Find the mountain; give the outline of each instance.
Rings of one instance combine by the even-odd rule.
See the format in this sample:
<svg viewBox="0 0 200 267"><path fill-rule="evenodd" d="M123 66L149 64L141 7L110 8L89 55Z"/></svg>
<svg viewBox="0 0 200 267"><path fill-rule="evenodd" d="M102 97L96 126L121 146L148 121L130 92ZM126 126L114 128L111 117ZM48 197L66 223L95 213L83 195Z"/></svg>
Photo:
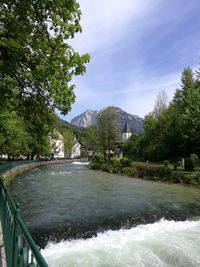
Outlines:
<svg viewBox="0 0 200 267"><path fill-rule="evenodd" d="M125 123L128 122L130 129L132 133L143 133L143 128L144 120L141 118L139 116L130 114L117 107L113 107L115 110L117 114L117 122L120 130L122 133ZM71 122L71 124L81 127L87 127L93 124L96 124L98 111L92 110L86 110L86 111L72 119Z"/></svg>
<svg viewBox="0 0 200 267"><path fill-rule="evenodd" d="M98 112L99 111L87 110L86 111L72 119L71 122L71 124L81 127L87 127L93 124L96 124L97 120L97 116Z"/></svg>

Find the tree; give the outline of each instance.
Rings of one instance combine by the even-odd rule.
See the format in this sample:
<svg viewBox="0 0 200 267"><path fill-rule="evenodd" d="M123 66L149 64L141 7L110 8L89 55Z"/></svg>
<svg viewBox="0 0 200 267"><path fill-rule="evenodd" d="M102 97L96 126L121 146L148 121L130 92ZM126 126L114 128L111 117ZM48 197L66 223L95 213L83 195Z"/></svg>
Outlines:
<svg viewBox="0 0 200 267"><path fill-rule="evenodd" d="M189 93L188 91L187 97L185 101L186 102L186 106L185 110L183 114L183 134L185 139L187 140L189 153L195 153L200 154L200 119L199 121L200 115L200 87L194 87L192 91L191 89Z"/></svg>
<svg viewBox="0 0 200 267"><path fill-rule="evenodd" d="M65 130L63 134L64 140L64 147L65 157L66 157L70 158L71 156L72 149L75 144L75 137L72 131L70 130Z"/></svg>
<svg viewBox="0 0 200 267"><path fill-rule="evenodd" d="M43 105L53 109L57 108L65 115L70 109L75 97L73 90L75 85L70 83L73 76L83 74L86 70L85 63L89 61L89 55L80 56L67 42L67 40L74 37L74 34L81 31L81 27L79 23L81 12L79 8L79 4L74 0L65 1L65 0L42 1L32 0L34 1L2 0L0 11L1 11L0 22L1 26L0 35L0 79L2 88L0 97L2 104L8 95L12 95L15 90L17 93L18 99L28 97L43 96Z"/></svg>
<svg viewBox="0 0 200 267"><path fill-rule="evenodd" d="M99 135L99 142L101 150L104 156L104 160L105 162L110 159L112 151L116 150L115 149L117 139L119 135L118 136L117 119L117 115L115 110L111 107L107 107L99 112L97 120L97 123Z"/></svg>
<svg viewBox="0 0 200 267"><path fill-rule="evenodd" d="M135 135L131 135L131 136L128 140L127 139L123 145L123 150L124 156L125 156L133 160L137 160L138 161L143 159L142 153L142 147L143 147L142 143L144 139L142 135L138 135L134 134Z"/></svg>
<svg viewBox="0 0 200 267"><path fill-rule="evenodd" d="M10 156L17 156L23 153L30 153L29 149L27 145L29 137L26 132L25 130L25 126L23 120L19 117L17 116L16 112L12 111L13 112L7 111L5 111L0 113L0 154L7 154Z"/></svg>
<svg viewBox="0 0 200 267"><path fill-rule="evenodd" d="M155 103L153 113L152 113L155 118L158 119L167 108L168 104L168 97L165 91L163 89L163 91L159 93Z"/></svg>
<svg viewBox="0 0 200 267"><path fill-rule="evenodd" d="M39 154L43 153L48 154L49 148L47 134L54 129L52 117L56 108L60 110L62 114L66 114L71 108L71 104L75 101L74 89L75 85L71 82L74 75L83 74L86 70L85 64L89 61L89 55L80 55L67 43L68 39L74 38L75 33L81 32L81 27L79 23L81 14L79 4L74 0L65 1L65 0L42 1L35 0L31 1L19 0L2 0L0 8L0 89L0 113L9 112L15 112L17 117L22 121L24 126L21 131L25 131L28 137L27 142L28 149L26 153Z"/></svg>
<svg viewBox="0 0 200 267"><path fill-rule="evenodd" d="M88 126L83 134L82 139L83 144L87 146L86 147L94 153L98 152L100 149L99 135L99 131L97 125L90 125L92 126Z"/></svg>
<svg viewBox="0 0 200 267"><path fill-rule="evenodd" d="M175 103L177 107L181 109L184 108L185 102L185 100L187 96L187 94L191 89L192 88L195 81L194 76L193 70L189 67L188 67L183 70L181 78L181 87L180 89L176 89L176 91L173 99L173 103Z"/></svg>

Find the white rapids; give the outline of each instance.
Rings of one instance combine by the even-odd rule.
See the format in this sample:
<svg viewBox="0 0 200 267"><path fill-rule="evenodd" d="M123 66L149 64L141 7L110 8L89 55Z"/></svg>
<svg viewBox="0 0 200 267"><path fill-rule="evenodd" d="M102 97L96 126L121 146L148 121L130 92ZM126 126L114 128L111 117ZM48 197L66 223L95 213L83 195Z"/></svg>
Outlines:
<svg viewBox="0 0 200 267"><path fill-rule="evenodd" d="M57 244L49 243L42 253L50 267L107 267L200 267L200 220L196 221L186 221L182 222L168 221L163 219L158 222L152 224L142 225L129 229L122 229L115 231L110 230L103 233L100 233L95 237L83 240L83 239L68 241L64 241Z"/></svg>

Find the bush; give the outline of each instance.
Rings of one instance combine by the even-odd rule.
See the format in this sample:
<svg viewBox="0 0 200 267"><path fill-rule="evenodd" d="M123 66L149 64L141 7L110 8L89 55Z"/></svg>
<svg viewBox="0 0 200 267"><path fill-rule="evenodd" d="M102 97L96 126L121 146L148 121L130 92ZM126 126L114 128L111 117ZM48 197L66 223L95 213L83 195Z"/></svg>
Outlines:
<svg viewBox="0 0 200 267"><path fill-rule="evenodd" d="M187 175L186 178L189 184L198 185L200 185L200 173L195 173L193 174Z"/></svg>
<svg viewBox="0 0 200 267"><path fill-rule="evenodd" d="M137 177L138 175L137 170L133 167L124 167L123 169L122 167L121 173L125 175L133 177Z"/></svg>
<svg viewBox="0 0 200 267"><path fill-rule="evenodd" d="M136 169L140 178L149 177L154 179L155 180L169 180L172 173L171 169L167 168L162 165L154 165L143 163L133 163L133 165Z"/></svg>
<svg viewBox="0 0 200 267"><path fill-rule="evenodd" d="M111 158L109 162L113 167L113 172L116 173L121 173L122 166L120 162L120 159L116 158Z"/></svg>
<svg viewBox="0 0 200 267"><path fill-rule="evenodd" d="M121 163L122 168L129 167L131 167L132 161L129 159L125 158L121 158L120 161L120 165Z"/></svg>
<svg viewBox="0 0 200 267"><path fill-rule="evenodd" d="M172 173L169 180L171 181L169 182L178 183L188 183L187 175L186 174L179 171L177 172L172 172Z"/></svg>
<svg viewBox="0 0 200 267"><path fill-rule="evenodd" d="M101 170L107 172L113 172L113 166L111 164L107 163L108 164L102 164L101 166Z"/></svg>
<svg viewBox="0 0 200 267"><path fill-rule="evenodd" d="M98 154L100 155L93 156L91 159L92 162L95 163L104 163L104 158L102 154Z"/></svg>
<svg viewBox="0 0 200 267"><path fill-rule="evenodd" d="M198 155L194 154L192 154L190 155L190 159L192 162L193 166L196 171L199 169L199 159Z"/></svg>
<svg viewBox="0 0 200 267"><path fill-rule="evenodd" d="M163 163L166 168L168 168L170 164L169 160L164 160Z"/></svg>
<svg viewBox="0 0 200 267"><path fill-rule="evenodd" d="M193 171L194 167L192 162L190 158L185 158L185 171Z"/></svg>
<svg viewBox="0 0 200 267"><path fill-rule="evenodd" d="M98 170L100 170L102 166L102 164L97 162L90 162L88 166L89 169Z"/></svg>

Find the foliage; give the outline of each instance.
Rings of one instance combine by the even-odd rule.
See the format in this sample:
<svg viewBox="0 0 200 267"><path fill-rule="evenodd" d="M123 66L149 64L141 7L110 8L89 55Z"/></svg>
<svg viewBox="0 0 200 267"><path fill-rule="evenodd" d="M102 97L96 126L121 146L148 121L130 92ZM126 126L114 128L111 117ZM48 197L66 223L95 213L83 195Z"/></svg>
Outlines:
<svg viewBox="0 0 200 267"><path fill-rule="evenodd" d="M66 130L63 132L64 144L64 149L65 157L71 157L71 155L72 149L75 144L75 137L72 131L70 130Z"/></svg>
<svg viewBox="0 0 200 267"><path fill-rule="evenodd" d="M137 177L138 175L138 173L136 169L132 167L124 167L123 169L122 167L121 173L128 176L133 177Z"/></svg>
<svg viewBox="0 0 200 267"><path fill-rule="evenodd" d="M133 167L137 170L139 178L147 177L151 177L155 179L156 180L168 180L172 172L171 169L167 168L162 165L155 165L144 163L138 163L134 162L133 165Z"/></svg>
<svg viewBox="0 0 200 267"><path fill-rule="evenodd" d="M194 154L192 154L191 153L190 158L193 164L195 170L197 171L199 168L199 159L198 155Z"/></svg>
<svg viewBox="0 0 200 267"><path fill-rule="evenodd" d="M104 163L104 158L102 154L99 154L92 157L92 162L100 163Z"/></svg>
<svg viewBox="0 0 200 267"><path fill-rule="evenodd" d="M99 145L100 149L104 156L104 161L107 162L111 157L111 152L115 150L116 142L116 141L118 137L118 133L116 117L117 115L115 110L111 107L106 107L108 108L104 109L99 112L97 120L98 132Z"/></svg>
<svg viewBox="0 0 200 267"><path fill-rule="evenodd" d="M70 109L71 104L76 99L73 91L74 85L69 83L74 75L83 74L86 69L84 64L90 60L88 55L80 56L67 42L67 40L73 38L74 34L81 31L81 27L79 23L81 13L78 3L74 0L67 1L61 0L62 1L55 0L50 2L42 0L40 1L21 1L13 0L11 1L3 1L1 4L1 11L0 24L1 22L0 42L1 60L0 58L1 80L3 87L0 98L3 102L9 91L17 90L19 97L30 97L41 96L45 99L43 105L59 109L65 115Z"/></svg>
<svg viewBox="0 0 200 267"><path fill-rule="evenodd" d="M102 166L102 163L94 162L90 162L88 166L89 169L98 170L100 170Z"/></svg>
<svg viewBox="0 0 200 267"><path fill-rule="evenodd" d="M124 156L132 160L136 160L135 161L143 158L142 153L142 149L143 145L142 144L144 140L143 136L141 135L139 135L133 134L129 139L124 142L123 147L123 152Z"/></svg>
<svg viewBox="0 0 200 267"><path fill-rule="evenodd" d="M102 171L109 172L113 172L113 166L109 163L104 163L103 165L102 163L101 169Z"/></svg>
<svg viewBox="0 0 200 267"><path fill-rule="evenodd" d="M133 162L130 167L122 167L119 160L115 158L111 158L109 162L110 163L98 162L90 162L88 166L91 169L97 170L101 170L106 172L110 172L120 174L126 175L126 176L139 178L157 181L175 183L180 183L196 185L200 185L200 173L192 173L180 171L173 171L169 168L162 165L158 165L140 162Z"/></svg>
<svg viewBox="0 0 200 267"><path fill-rule="evenodd" d="M194 167L192 162L190 158L185 158L185 171L193 171Z"/></svg>
<svg viewBox="0 0 200 267"><path fill-rule="evenodd" d="M86 145L88 149L93 151L93 153L98 152L100 150L99 145L99 139L98 135L99 137L98 127L96 125L92 125L88 127L87 127L85 131L82 136L82 143L83 141L84 145Z"/></svg>
<svg viewBox="0 0 200 267"><path fill-rule="evenodd" d="M164 160L163 163L166 168L168 168L170 164L169 160Z"/></svg>
<svg viewBox="0 0 200 267"><path fill-rule="evenodd" d="M121 173L122 166L121 162L119 158L114 158L114 157L110 159L109 162L113 167L113 172L116 173Z"/></svg>
<svg viewBox="0 0 200 267"><path fill-rule="evenodd" d="M29 138L26 132L25 126L23 120L19 117L17 115L15 111L9 112L10 111L5 111L0 114L0 153L2 154L19 155L23 153L28 153L30 152L28 147L27 144L29 142Z"/></svg>
<svg viewBox="0 0 200 267"><path fill-rule="evenodd" d="M131 167L131 165L132 161L130 159L124 158L120 158L120 163L122 167L123 168L127 167Z"/></svg>
<svg viewBox="0 0 200 267"><path fill-rule="evenodd" d="M74 89L75 85L71 82L73 76L83 74L86 70L85 64L89 61L89 55L80 55L67 43L77 32L81 32L81 27L79 23L81 14L78 3L74 0L66 1L62 0L44 1L21 1L13 0L6 1L2 0L1 5L0 25L1 23L0 36L0 114L2 117L2 123L0 131L0 153L6 153L14 155L23 154L30 156L43 154L46 155L50 154L50 149L48 139L48 134L57 128L56 123L57 119L54 113L56 107L62 114L66 114L71 108L71 104L75 101ZM5 130L3 125L7 125Z"/></svg>
<svg viewBox="0 0 200 267"><path fill-rule="evenodd" d="M168 159L172 161L176 159L176 161L181 158L188 158L190 154L200 155L200 80L199 69L196 73L189 67L183 70L181 78L181 86L177 89L171 102L167 106L167 96L163 91L159 94L155 104L154 110L152 112L145 116L144 125L144 134L139 137L133 137L124 144L124 151L126 156L134 160L138 160L155 162L159 162Z"/></svg>
<svg viewBox="0 0 200 267"><path fill-rule="evenodd" d="M186 177L189 184L196 185L200 185L200 173L195 173L193 174L187 175Z"/></svg>

